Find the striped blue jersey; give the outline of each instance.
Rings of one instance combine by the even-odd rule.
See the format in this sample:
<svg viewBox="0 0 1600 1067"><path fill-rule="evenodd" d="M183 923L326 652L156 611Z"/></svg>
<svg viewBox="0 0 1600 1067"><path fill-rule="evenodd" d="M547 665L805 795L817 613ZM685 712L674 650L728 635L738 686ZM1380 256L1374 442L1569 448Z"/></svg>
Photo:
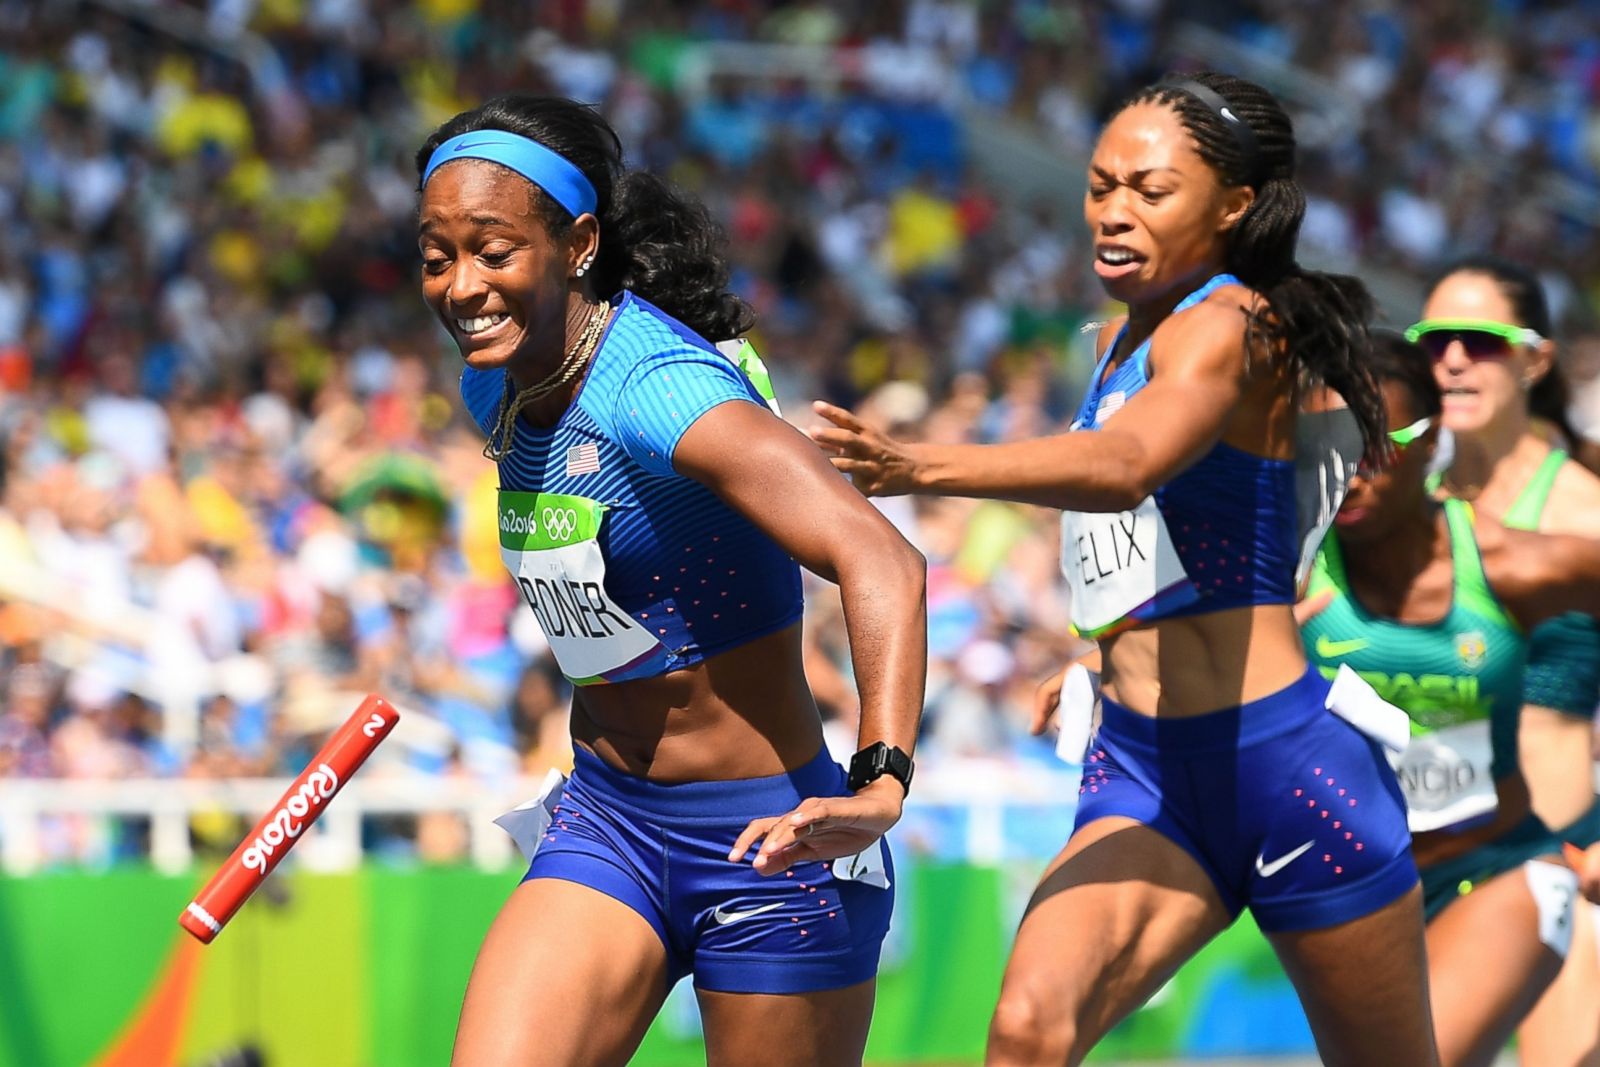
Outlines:
<svg viewBox="0 0 1600 1067"><path fill-rule="evenodd" d="M659 642L660 648L613 671L581 681L614 682L665 674L795 623L803 612L799 567L782 548L703 485L674 471L671 460L680 437L705 412L724 402L766 403L753 383L701 336L638 296L624 292L576 397L554 428L538 429L518 420L510 453L498 464L503 501L510 492L582 498L597 502L603 512L597 539L604 565L603 594ZM485 434L493 430L506 389L505 371L465 369L459 386L467 409ZM523 591L548 636L564 626L562 613L547 600L542 606L524 581ZM581 593L567 623L575 628L607 621L591 612Z"/></svg>

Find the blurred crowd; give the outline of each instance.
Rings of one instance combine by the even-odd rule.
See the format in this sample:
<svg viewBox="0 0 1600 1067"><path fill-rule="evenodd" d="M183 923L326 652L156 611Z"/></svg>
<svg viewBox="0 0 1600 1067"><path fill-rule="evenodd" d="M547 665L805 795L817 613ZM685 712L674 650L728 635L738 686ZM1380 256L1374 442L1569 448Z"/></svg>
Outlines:
<svg viewBox="0 0 1600 1067"><path fill-rule="evenodd" d="M504 575L491 522L495 475L455 395L456 354L417 296L414 151L434 124L502 90L552 91L601 104L635 165L658 170L702 196L728 231L734 286L758 311L757 340L789 416L804 424L812 397L848 403L895 432L940 440L1006 440L1063 427L1091 359L1086 325L1111 314L1089 270L1077 219L1055 202L1021 200L980 176L962 131L973 115L1001 115L1077 159L1116 100L1175 62L1204 63L1185 27L1204 26L1334 92L1341 106L1303 115L1308 244L1331 255L1421 274L1456 251L1493 247L1546 270L1565 327L1563 358L1578 384L1574 423L1600 436L1600 341L1590 335L1600 219L1600 13L1588 3L1197 3L1012 0L699 0L238 0L46 4L0 1L0 778L291 775L365 690L380 691L410 712L379 773L501 777L567 763L567 688ZM1051 745L1025 732L1033 686L1071 651L1050 515L1004 504L935 500L883 505L930 560L930 686L920 759L1048 763ZM854 691L836 595L808 579L808 670L838 752L853 750ZM829 62L744 63L705 64L706 47L744 42L827 49Z"/></svg>

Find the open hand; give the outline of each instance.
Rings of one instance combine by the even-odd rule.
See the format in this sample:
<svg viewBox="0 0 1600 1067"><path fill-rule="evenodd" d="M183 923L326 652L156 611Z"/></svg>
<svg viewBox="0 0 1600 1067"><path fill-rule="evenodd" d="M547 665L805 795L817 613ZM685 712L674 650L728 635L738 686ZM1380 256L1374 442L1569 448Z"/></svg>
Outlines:
<svg viewBox="0 0 1600 1067"><path fill-rule="evenodd" d="M739 862L758 841L762 845L752 864L757 873L768 876L778 874L799 863L827 861L859 853L884 835L900 818L905 793L898 780L886 775L851 795L806 799L792 813L753 820L742 832L727 856L730 861Z"/></svg>
<svg viewBox="0 0 1600 1067"><path fill-rule="evenodd" d="M902 495L914 491L917 466L913 446L902 443L868 427L850 411L822 401L813 403L814 410L831 424L814 426L807 433L829 456L834 467L849 476L858 490L868 496Z"/></svg>

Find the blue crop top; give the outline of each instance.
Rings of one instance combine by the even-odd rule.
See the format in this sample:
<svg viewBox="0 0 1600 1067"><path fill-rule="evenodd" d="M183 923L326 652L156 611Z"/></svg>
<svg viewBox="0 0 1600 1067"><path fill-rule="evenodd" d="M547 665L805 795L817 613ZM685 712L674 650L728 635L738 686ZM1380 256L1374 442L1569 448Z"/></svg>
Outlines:
<svg viewBox="0 0 1600 1067"><path fill-rule="evenodd" d="M1188 579L1127 613L1128 622L1136 625L1260 604L1291 604L1296 600L1295 570L1299 555L1294 461L1260 457L1219 442L1198 460L1152 494ZM1099 362L1087 394L1071 428L1094 431L1147 383L1148 338L1108 376L1105 372L1126 325ZM1234 276L1225 274L1214 277L1175 306L1174 314L1196 305L1221 286L1243 284Z"/></svg>
<svg viewBox="0 0 1600 1067"><path fill-rule="evenodd" d="M555 427L540 430L518 419L511 451L499 464L501 488L498 518L503 556L564 671L576 684L626 681L678 670L798 621L803 609L798 565L780 547L703 485L674 471L671 458L683 433L705 412L724 402L766 403L757 388L735 364L685 325L630 292L622 294L584 382ZM494 426L505 391L505 371L464 370L460 388L467 408L485 434Z"/></svg>

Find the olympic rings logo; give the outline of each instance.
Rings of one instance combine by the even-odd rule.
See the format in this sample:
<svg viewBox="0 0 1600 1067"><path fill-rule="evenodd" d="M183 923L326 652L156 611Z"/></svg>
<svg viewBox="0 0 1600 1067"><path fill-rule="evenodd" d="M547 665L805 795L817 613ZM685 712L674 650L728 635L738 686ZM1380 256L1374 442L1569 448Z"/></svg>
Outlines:
<svg viewBox="0 0 1600 1067"><path fill-rule="evenodd" d="M577 515L575 509L567 508L555 508L547 506L542 509L542 521L545 530L556 540L565 541L571 538L577 527Z"/></svg>

